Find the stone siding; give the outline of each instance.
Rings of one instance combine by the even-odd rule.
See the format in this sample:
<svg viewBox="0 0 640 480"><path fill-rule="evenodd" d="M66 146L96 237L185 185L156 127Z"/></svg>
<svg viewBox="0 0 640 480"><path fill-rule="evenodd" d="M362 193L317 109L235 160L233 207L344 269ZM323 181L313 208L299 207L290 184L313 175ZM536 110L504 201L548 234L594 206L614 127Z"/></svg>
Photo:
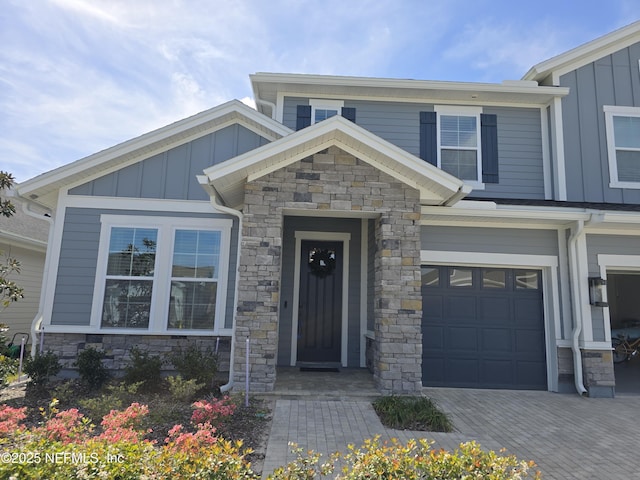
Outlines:
<svg viewBox="0 0 640 480"><path fill-rule="evenodd" d="M614 395L615 381L615 376L611 351L593 351L585 350L582 352L583 372L584 384L589 393L589 397L611 397Z"/></svg>
<svg viewBox="0 0 640 480"><path fill-rule="evenodd" d="M583 383L590 397L612 397L614 394L615 380L615 376L612 358L612 353L608 351L598 351L582 350ZM558 379L559 391L562 393L576 393L575 387L573 359L573 351L569 348L558 348Z"/></svg>
<svg viewBox="0 0 640 480"><path fill-rule="evenodd" d="M50 350L60 357L60 364L69 372L77 369L72 365L77 359L79 353L85 349L91 347L105 352L106 356L103 362L106 368L115 373L123 370L130 358L129 351L134 346L140 349L166 358L173 352L194 345L205 351L209 348L215 351L217 338L219 338L218 346L219 364L218 372L221 380L226 381L228 377L231 341L230 337L203 337L170 335L123 335L101 334L77 334L45 333L44 343L43 347L44 351ZM166 363L163 367L163 371L170 372L175 371L171 363Z"/></svg>
<svg viewBox="0 0 640 480"><path fill-rule="evenodd" d="M421 325L419 192L336 147L330 148L245 184L245 201L236 326L235 366L245 365L246 339L250 339L250 387L255 391L271 391L274 387L276 375L279 294L280 290L283 220L286 209L308 210L311 215L329 217L339 215L357 218L365 214L376 217L375 289L375 346L373 354L374 378L379 389L384 392L406 393L419 391L421 387L421 364L422 346ZM241 389L245 381L245 368L235 368L235 382Z"/></svg>

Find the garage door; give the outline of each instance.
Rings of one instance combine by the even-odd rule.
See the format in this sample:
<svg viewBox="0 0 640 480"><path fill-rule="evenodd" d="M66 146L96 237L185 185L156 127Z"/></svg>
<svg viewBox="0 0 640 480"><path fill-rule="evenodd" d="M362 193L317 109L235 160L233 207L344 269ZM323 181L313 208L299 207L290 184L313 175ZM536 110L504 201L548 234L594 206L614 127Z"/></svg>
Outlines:
<svg viewBox="0 0 640 480"><path fill-rule="evenodd" d="M423 343L423 385L429 386L524 389L546 389L547 384L541 272L537 270L463 267L451 266L422 266L423 317L422 321Z"/></svg>

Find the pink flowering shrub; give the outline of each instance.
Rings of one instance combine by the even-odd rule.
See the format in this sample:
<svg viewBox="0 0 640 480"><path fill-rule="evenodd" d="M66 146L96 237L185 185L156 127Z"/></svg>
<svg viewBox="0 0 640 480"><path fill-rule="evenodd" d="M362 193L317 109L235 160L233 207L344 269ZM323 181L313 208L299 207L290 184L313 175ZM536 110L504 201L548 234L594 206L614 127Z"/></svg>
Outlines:
<svg viewBox="0 0 640 480"><path fill-rule="evenodd" d="M214 435L216 428L207 423L197 425L197 429L195 433L182 431L184 430L183 425L176 425L168 432L168 436L165 440L168 449L174 451L181 451L187 453L195 453L202 448L216 443L217 439Z"/></svg>
<svg viewBox="0 0 640 480"><path fill-rule="evenodd" d="M159 445L145 437L152 430L145 430L141 425L150 408L135 402L123 411L113 410L102 418L101 424L102 430L97 436L93 425L76 409L57 411L58 402L54 399L47 409L41 409L42 419L40 425L28 429L21 424L26 419L26 408L18 409L0 405L0 441L3 451L3 460L0 464L0 478L130 479L137 478L170 479L183 478L259 479L244 456L251 451L241 450L242 442L233 443L215 436L216 430L208 421L195 425L195 431L186 431L182 425L176 425L169 432L164 444ZM234 405L227 405L224 401L211 403L215 406L209 415L214 419L232 413ZM209 412L205 406L211 402L202 402L204 412Z"/></svg>
<svg viewBox="0 0 640 480"><path fill-rule="evenodd" d="M132 403L128 408L123 411L113 410L108 414L104 416L101 423L103 431L98 438L111 442L118 442L122 441L129 442L139 442L144 436L152 430L141 430L140 425L142 420L149 412L148 406L137 403Z"/></svg>
<svg viewBox="0 0 640 480"><path fill-rule="evenodd" d="M56 412L54 416L47 421L44 425L34 430L34 433L50 441L58 441L64 444L68 444L84 438L94 428L87 419L76 409L71 409L60 412Z"/></svg>
<svg viewBox="0 0 640 480"><path fill-rule="evenodd" d="M26 407L18 408L13 408L3 404L0 408L0 439L17 430L20 422L26 418Z"/></svg>
<svg viewBox="0 0 640 480"><path fill-rule="evenodd" d="M192 404L194 411L191 418L191 422L195 425L207 423L213 423L225 417L233 415L236 407L232 400L229 396L225 396L220 399L206 400L199 401Z"/></svg>

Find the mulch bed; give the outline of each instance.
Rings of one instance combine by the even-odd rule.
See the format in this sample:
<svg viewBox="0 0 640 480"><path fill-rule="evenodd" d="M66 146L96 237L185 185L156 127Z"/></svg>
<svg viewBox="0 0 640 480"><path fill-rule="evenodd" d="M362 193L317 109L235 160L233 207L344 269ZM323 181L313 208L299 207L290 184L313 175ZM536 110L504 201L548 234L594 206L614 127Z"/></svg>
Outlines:
<svg viewBox="0 0 640 480"><path fill-rule="evenodd" d="M246 456L255 472L261 471L266 449L266 444L271 424L271 415L274 401L251 397L248 408L244 404L244 397L233 415L229 417L217 427L219 436L232 441L243 440L243 447L254 451ZM190 418L192 413L191 402L180 403L171 398L168 392L159 391L151 394L136 394L135 401L148 405L150 412L145 425L154 430L146 437L163 444L169 430L176 424L182 424L187 428L190 424ZM35 389L24 383L10 386L0 391L0 403L16 408L28 406L28 416L24 423L28 426L36 426L41 422L42 418L39 408L47 410L53 396L52 389L64 382L73 382L75 398L85 398L98 395L88 390L75 380L63 380L46 389ZM62 410L76 408L86 414L79 405L61 399L57 409ZM97 426L96 431L99 431L99 419L91 419ZM211 399L212 394L208 394L203 397Z"/></svg>

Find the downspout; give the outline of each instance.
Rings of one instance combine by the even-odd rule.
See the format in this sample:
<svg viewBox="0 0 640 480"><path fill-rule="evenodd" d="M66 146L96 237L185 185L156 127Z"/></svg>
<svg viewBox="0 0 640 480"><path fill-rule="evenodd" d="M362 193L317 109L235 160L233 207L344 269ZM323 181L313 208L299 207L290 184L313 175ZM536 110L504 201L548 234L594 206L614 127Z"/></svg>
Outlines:
<svg viewBox="0 0 640 480"><path fill-rule="evenodd" d="M580 271L576 247L578 238L584 234L584 229L585 225L583 220L578 220L568 240L568 245L570 269L573 280L571 283L573 304L574 327L572 333L572 348L574 363L574 379L576 391L582 396L586 396L588 392L584 386L583 380L582 359L579 343L579 338L582 331L582 323L581 314L582 310L580 290L580 277L579 273Z"/></svg>
<svg viewBox="0 0 640 480"><path fill-rule="evenodd" d="M29 210L27 201L21 201L23 211L26 215L35 218L49 222L49 228L46 253L41 286L41 290L39 302L39 309L35 317L32 321L30 330L32 339L31 346L31 356L36 355L36 346L40 344L40 333L44 330L42 329L43 315L43 308L46 292L46 288L51 260L51 246L53 242L54 228L54 220L49 213L43 214L39 214Z"/></svg>
<svg viewBox="0 0 640 480"><path fill-rule="evenodd" d="M234 294L234 300L230 357L229 374L229 378L228 382L220 387L220 391L223 393L230 391L234 384L234 364L236 316L238 300L239 274L239 269L241 253L243 215L241 211L233 209L229 207L218 204L218 195L214 188L209 184L208 177L198 175L197 179L201 186L207 190L210 196L210 200L214 208L218 210L234 216L238 218L238 239L237 248L236 271Z"/></svg>
<svg viewBox="0 0 640 480"><path fill-rule="evenodd" d="M271 110L271 118L275 120L276 112L276 105L273 103L262 99L256 98L255 100L256 104L257 104L269 107Z"/></svg>

